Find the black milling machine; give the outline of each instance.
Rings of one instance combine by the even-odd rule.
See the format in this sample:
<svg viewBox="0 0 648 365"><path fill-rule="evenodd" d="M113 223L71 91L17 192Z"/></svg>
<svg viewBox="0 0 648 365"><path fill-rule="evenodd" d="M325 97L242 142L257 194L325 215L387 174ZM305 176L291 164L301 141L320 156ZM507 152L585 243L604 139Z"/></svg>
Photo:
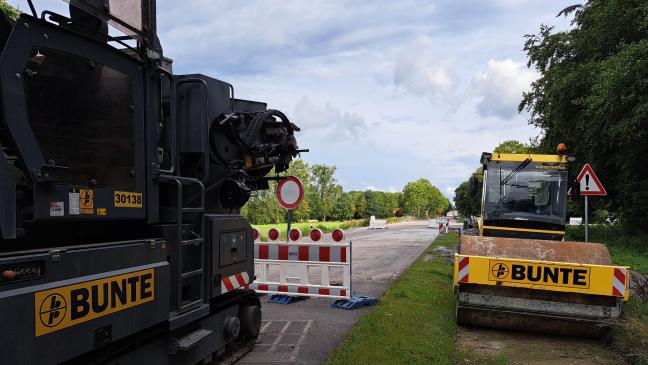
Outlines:
<svg viewBox="0 0 648 365"><path fill-rule="evenodd" d="M70 17L43 10L26 1L30 12L14 20L0 12L0 212L0 362L8 364L191 364L207 362L224 351L258 336L261 322L260 298L245 286L254 278L253 233L249 222L238 213L254 191L269 188L268 181L279 177L300 152L293 133L300 130L279 111L266 108L266 103L237 99L231 84L199 74L174 75L171 60L165 57L156 32L156 0L69 0Z"/></svg>

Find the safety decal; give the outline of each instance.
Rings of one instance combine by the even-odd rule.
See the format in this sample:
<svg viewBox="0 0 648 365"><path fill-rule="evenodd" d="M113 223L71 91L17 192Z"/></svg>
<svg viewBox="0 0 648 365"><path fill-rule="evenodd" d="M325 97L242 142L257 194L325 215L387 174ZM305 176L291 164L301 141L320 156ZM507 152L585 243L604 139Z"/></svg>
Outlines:
<svg viewBox="0 0 648 365"><path fill-rule="evenodd" d="M458 267L458 281L461 282L468 282L469 278L469 264L470 258L468 257L461 257Z"/></svg>
<svg viewBox="0 0 648 365"><path fill-rule="evenodd" d="M80 193L74 192L70 192L68 195L69 215L79 215L80 213Z"/></svg>
<svg viewBox="0 0 648 365"><path fill-rule="evenodd" d="M49 215L53 217L56 216L64 216L64 202L60 201L56 201L58 202L50 202L49 205Z"/></svg>
<svg viewBox="0 0 648 365"><path fill-rule="evenodd" d="M250 283L249 276L247 272L241 272L223 279L221 282L221 293L224 293L232 291L238 288L246 286Z"/></svg>
<svg viewBox="0 0 648 365"><path fill-rule="evenodd" d="M619 297L624 297L625 293L626 273L626 269L615 268L614 273L612 289L612 295Z"/></svg>
<svg viewBox="0 0 648 365"><path fill-rule="evenodd" d="M79 191L80 197L80 214L94 214L94 190L82 189Z"/></svg>

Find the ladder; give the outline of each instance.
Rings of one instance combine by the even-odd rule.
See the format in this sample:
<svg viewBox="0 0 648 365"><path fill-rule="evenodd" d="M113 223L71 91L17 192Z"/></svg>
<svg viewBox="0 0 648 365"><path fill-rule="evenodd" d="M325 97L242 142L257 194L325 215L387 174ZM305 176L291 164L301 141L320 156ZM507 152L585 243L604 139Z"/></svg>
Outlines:
<svg viewBox="0 0 648 365"><path fill-rule="evenodd" d="M176 297L177 313L182 313L195 308L204 303L205 293L205 286L204 281L206 273L205 266L205 249L204 245L205 227L204 217L205 209L205 188L202 182L195 178L167 175L160 175L160 181L175 185L177 195L176 210L176 229L177 293ZM184 188L192 185L200 189L200 206L187 206L183 194ZM185 268L186 258L190 250L199 250L199 264L193 267ZM184 219L187 214L198 215L191 221L198 227L197 231L185 232ZM195 284L200 288L196 291ZM192 235L193 237L185 238Z"/></svg>

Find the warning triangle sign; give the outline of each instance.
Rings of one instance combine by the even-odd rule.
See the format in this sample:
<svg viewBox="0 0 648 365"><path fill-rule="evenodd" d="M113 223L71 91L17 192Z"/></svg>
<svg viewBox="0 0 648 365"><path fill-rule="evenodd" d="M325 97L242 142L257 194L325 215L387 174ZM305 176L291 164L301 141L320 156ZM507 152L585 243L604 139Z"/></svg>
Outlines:
<svg viewBox="0 0 648 365"><path fill-rule="evenodd" d="M586 164L578 175L577 180L580 185L580 195L593 195L602 196L607 195L607 192L589 164Z"/></svg>

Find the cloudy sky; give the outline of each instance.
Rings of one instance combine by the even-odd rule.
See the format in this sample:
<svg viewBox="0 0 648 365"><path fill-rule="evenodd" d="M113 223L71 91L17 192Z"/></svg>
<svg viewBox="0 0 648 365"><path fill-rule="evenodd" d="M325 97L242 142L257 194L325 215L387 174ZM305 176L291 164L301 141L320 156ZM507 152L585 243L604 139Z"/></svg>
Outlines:
<svg viewBox="0 0 648 365"><path fill-rule="evenodd" d="M346 190L374 189L397 192L409 181L425 176L450 197L455 187L477 167L481 152L491 150L502 141L516 139L524 142L539 133L526 123L527 115L517 113L517 104L537 74L527 68L522 46L524 34L537 33L541 22L564 30L570 23L555 15L575 0L401 0L397 1L295 0L238 1L192 0L158 0L158 31L167 56L174 59L174 73L203 73L234 84L237 97L267 102L270 107L282 110L291 120L302 128L299 138L300 146L312 150L302 157L306 162L336 165L338 180ZM54 0L36 0L37 5L54 7L64 3ZM9 0L26 10L26 0Z"/></svg>

